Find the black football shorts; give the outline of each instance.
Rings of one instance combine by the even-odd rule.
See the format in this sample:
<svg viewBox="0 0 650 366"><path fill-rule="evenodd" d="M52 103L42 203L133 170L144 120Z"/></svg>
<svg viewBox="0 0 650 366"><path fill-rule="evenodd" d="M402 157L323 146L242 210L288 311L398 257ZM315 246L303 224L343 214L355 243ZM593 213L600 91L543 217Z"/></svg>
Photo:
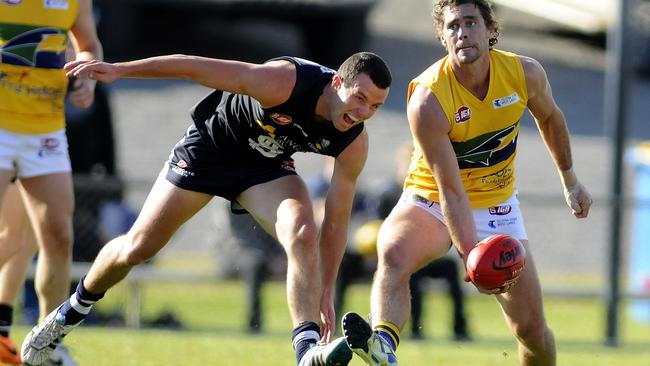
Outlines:
<svg viewBox="0 0 650 366"><path fill-rule="evenodd" d="M169 158L166 179L175 186L187 190L204 193L225 198L236 204L236 198L240 193L253 186L271 181L287 175L297 175L293 159L283 160L261 158L253 161L239 161L224 156L217 148L206 143L195 127L191 126L183 137L172 150Z"/></svg>

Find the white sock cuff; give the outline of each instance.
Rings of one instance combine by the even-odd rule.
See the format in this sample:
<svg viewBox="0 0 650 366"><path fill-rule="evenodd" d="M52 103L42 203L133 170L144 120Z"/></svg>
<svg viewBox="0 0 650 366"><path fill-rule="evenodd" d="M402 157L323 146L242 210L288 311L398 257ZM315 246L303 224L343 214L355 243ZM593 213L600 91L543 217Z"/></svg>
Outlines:
<svg viewBox="0 0 650 366"><path fill-rule="evenodd" d="M308 330L300 333L293 339L293 346L295 350L297 344L303 341L309 340L313 340L315 344L316 343L317 343L320 338L320 336L318 332L312 330Z"/></svg>
<svg viewBox="0 0 650 366"><path fill-rule="evenodd" d="M71 306L73 309L81 314L87 315L90 311L92 307L92 303L87 306L82 304L78 301L76 293L71 296L70 301Z"/></svg>

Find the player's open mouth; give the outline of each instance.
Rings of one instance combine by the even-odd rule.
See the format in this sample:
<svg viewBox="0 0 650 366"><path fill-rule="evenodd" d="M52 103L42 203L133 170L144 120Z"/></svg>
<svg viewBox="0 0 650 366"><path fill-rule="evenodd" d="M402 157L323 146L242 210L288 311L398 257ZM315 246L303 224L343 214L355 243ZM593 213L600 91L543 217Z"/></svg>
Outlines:
<svg viewBox="0 0 650 366"><path fill-rule="evenodd" d="M359 121L353 117L349 114L345 113L343 116L343 118L346 123L351 125L356 123Z"/></svg>

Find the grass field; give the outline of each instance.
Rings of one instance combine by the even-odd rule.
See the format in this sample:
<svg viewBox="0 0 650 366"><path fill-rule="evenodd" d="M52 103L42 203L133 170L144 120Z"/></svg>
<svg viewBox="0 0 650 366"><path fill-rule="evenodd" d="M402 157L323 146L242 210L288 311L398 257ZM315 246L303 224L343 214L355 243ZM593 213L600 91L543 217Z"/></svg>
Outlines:
<svg viewBox="0 0 650 366"><path fill-rule="evenodd" d="M152 317L164 311L171 311L181 319L186 329L181 331L148 329L144 330L85 326L74 331L67 339L67 343L82 366L217 365L246 366L250 365L285 366L295 365L290 339L290 323L284 293L284 284L273 282L264 288L264 311L265 331L256 335L245 333L244 287L238 282L226 282L186 286L165 284L146 285L143 304L145 317ZM517 365L516 348L497 306L491 296L473 295L468 297L468 318L474 341L458 343L450 340L450 303L445 293L431 293L425 305L424 340L412 341L406 331L398 353L401 365L469 365L476 366ZM603 347L604 313L602 301L595 299L573 298L549 298L546 302L547 317L557 337L559 365L572 366L650 365L650 326L632 323L622 312L621 346L617 348ZM358 285L350 289L346 308L365 314L368 310L368 286ZM98 310L116 310L123 303L125 291L118 285L98 306ZM16 340L21 340L27 330L23 325L13 330ZM350 365L363 366L362 362L356 357Z"/></svg>

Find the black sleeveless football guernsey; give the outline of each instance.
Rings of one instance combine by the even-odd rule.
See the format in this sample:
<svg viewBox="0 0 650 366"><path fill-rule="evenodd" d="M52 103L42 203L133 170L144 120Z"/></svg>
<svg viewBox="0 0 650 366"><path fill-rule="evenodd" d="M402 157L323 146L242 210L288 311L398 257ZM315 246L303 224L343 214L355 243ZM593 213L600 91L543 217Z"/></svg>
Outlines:
<svg viewBox="0 0 650 366"><path fill-rule="evenodd" d="M216 90L193 107L191 115L197 130L206 143L214 147L220 161L231 164L269 159L278 160L287 160L295 152L310 152L337 157L360 133L364 127L362 123L344 132L335 129L331 121L316 120L315 112L317 102L327 84L331 82L336 71L303 59L291 57L281 57L270 60L288 60L296 66L296 84L288 100L282 104L268 108L263 108L258 101L249 96Z"/></svg>

